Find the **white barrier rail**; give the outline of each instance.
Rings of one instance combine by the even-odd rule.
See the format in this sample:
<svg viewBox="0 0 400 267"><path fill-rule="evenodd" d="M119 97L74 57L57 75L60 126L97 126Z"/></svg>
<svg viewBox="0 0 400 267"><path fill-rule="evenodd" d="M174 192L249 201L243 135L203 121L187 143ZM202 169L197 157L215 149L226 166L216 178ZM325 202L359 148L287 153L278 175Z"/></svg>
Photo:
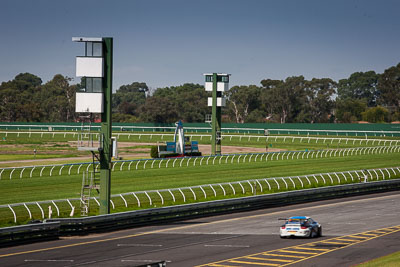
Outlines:
<svg viewBox="0 0 400 267"><path fill-rule="evenodd" d="M270 135L266 136L262 135L254 135L246 134L242 135L238 134L229 134L229 132L222 134L222 139L229 139L231 142L233 138L237 138L241 141L250 141L254 139L258 141L263 140L267 141L273 138L275 142L279 139L294 141L300 139L300 142L305 141L309 143L312 141L318 142L320 139L323 143L346 142L347 145L349 141L354 143L359 142L361 143L359 144L371 142L373 146L377 142L381 143L382 142L395 139L386 139L387 138L394 138L400 136L400 131L398 132L388 132L384 133L380 132L371 132L376 134L374 135L356 135L356 137L338 137L324 136L326 137L313 136L309 136L309 132L306 136L280 135ZM76 138L82 133L75 131L63 131L65 132L57 131L56 132L50 131L0 131L0 134L4 134L5 138L10 134L15 134L19 137L26 136L30 138L34 135L42 137L41 138L50 136L52 138L62 135L64 139L71 135L73 139ZM165 138L169 136L169 140L173 140L174 134L172 133L141 133L119 132L114 132L113 136L119 138L124 135L128 140L132 137L135 137L143 141L142 137L146 137L149 141L166 140ZM199 134L191 132L187 132L185 135L187 136L200 138L200 140L208 140L211 138L211 134ZM93 132L94 138L98 138L98 132ZM302 130L294 130L299 133L296 135L301 135ZM385 137L385 139L381 139L375 138L376 137ZM289 134L293 130L288 130Z"/></svg>
<svg viewBox="0 0 400 267"><path fill-rule="evenodd" d="M303 175L299 176L266 178L193 186L177 188L129 192L112 195L110 201L113 209L120 208L130 208L154 207L168 205L172 205L177 202L183 202L183 203L207 200L212 200L219 198L270 193L309 188L357 183L362 183L392 179L400 177L400 167L389 167L386 168L344 171ZM78 198L29 202L0 205L0 210L7 210L11 212L10 217L14 222L18 222L18 216L22 220L37 218L42 219L47 217L51 217L50 211L54 207L57 211L57 216L63 215L72 216L77 213L75 207L80 207ZM92 197L93 205L98 206L100 205L96 197ZM43 211L49 209L49 216L46 216ZM8 219L4 215L2 219Z"/></svg>
<svg viewBox="0 0 400 267"><path fill-rule="evenodd" d="M308 134L322 135L321 132L325 135L344 135L348 136L349 134L359 136L364 136L368 135L373 136L400 136L400 131L368 130L330 130L320 129L322 130L314 129L289 129L281 128L277 129L271 128L235 128L223 127L221 130L228 133L246 133L255 132L263 135L267 130L270 134L274 132L277 134L285 133L290 134ZM47 132L67 130L74 131L78 131L81 129L81 125L61 125L43 124L39 125L19 124L0 124L0 129L8 130L17 128L17 130L39 131L46 130ZM128 126L130 125L119 126L113 125L113 131L139 131L146 132L144 131L159 132L161 131L166 132L173 132L176 127L170 126ZM211 127L208 126L204 127L194 127L186 126L184 130L195 132L211 132ZM93 124L92 129L100 129L101 126Z"/></svg>
<svg viewBox="0 0 400 267"><path fill-rule="evenodd" d="M293 151L271 152L260 153L238 154L229 154L213 156L189 157L161 159L146 159L122 161L113 161L112 171L128 171L141 169L145 169L162 168L191 167L206 165L224 164L259 162L265 162L281 160L294 160L313 159L333 157L358 156L363 155L393 153L400 153L400 146L380 146L376 147L363 147L336 149L301 151ZM84 165L86 171L93 167L93 163L86 163L32 166L18 167L0 168L0 180L4 179L31 178L35 176L50 176L75 175L80 174ZM168 164L172 159L172 164ZM94 168L98 168L98 163ZM200 159L197 164L195 162ZM204 158L207 161L203 162Z"/></svg>

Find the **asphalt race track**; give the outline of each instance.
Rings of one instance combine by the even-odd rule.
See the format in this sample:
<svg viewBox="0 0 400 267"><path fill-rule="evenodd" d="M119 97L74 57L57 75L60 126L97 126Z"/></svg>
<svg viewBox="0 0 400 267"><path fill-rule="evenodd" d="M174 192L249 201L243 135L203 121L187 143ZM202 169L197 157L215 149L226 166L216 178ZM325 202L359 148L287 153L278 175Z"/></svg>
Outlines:
<svg viewBox="0 0 400 267"><path fill-rule="evenodd" d="M103 234L99 234L81 237L70 237L59 240L0 249L0 266L136 266L163 260L167 262L167 266L317 266L350 266L398 251L400 247L400 196L398 192L387 193L318 202L204 218L155 226L144 227ZM296 215L310 216L322 224L324 237L311 239L280 239L278 233L281 222L276 219Z"/></svg>

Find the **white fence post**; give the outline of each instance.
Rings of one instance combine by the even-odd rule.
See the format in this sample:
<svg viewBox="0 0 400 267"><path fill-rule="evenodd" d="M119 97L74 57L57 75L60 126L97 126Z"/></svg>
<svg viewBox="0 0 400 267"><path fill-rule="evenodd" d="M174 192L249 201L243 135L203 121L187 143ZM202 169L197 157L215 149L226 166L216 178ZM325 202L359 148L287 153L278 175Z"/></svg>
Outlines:
<svg viewBox="0 0 400 267"><path fill-rule="evenodd" d="M65 165L62 165L59 171L59 176L63 175L62 174L62 169L63 169Z"/></svg>
<svg viewBox="0 0 400 267"><path fill-rule="evenodd" d="M120 196L124 202L126 208L127 207L128 207L127 201L126 200L121 193Z"/></svg>
<svg viewBox="0 0 400 267"><path fill-rule="evenodd" d="M8 205L9 209L12 211L14 219L14 223L17 223L17 219L15 211L14 211L10 205Z"/></svg>
<svg viewBox="0 0 400 267"><path fill-rule="evenodd" d="M12 179L12 175L15 170L15 169L14 167L10 173L10 177L9 175L10 181Z"/></svg>
<svg viewBox="0 0 400 267"><path fill-rule="evenodd" d="M71 208L70 216L71 218L74 214L74 212L75 208L69 200L68 198L67 201Z"/></svg>
<svg viewBox="0 0 400 267"><path fill-rule="evenodd" d="M138 166L140 162L140 160L138 160L136 165L135 169L138 170Z"/></svg>
<svg viewBox="0 0 400 267"><path fill-rule="evenodd" d="M42 215L42 219L46 218L45 217L44 212L42 208L37 201L36 203L40 210Z"/></svg>
<svg viewBox="0 0 400 267"><path fill-rule="evenodd" d="M236 195L235 189L234 188L232 184L230 183L228 183L232 189L234 195Z"/></svg>
<svg viewBox="0 0 400 267"><path fill-rule="evenodd" d="M164 205L164 200L160 192L158 190L156 191L160 197L161 201L161 204Z"/></svg>
<svg viewBox="0 0 400 267"><path fill-rule="evenodd" d="M215 197L217 196L215 189L213 188L211 184L208 185L211 187L211 188L213 192Z"/></svg>
<svg viewBox="0 0 400 267"><path fill-rule="evenodd" d="M198 199L196 198L196 194L195 193L191 187L189 187L189 189L192 193L194 197L194 200Z"/></svg>
<svg viewBox="0 0 400 267"><path fill-rule="evenodd" d="M139 199L134 192L132 194L136 199L138 203L138 207L142 206L141 205L141 204Z"/></svg>
<svg viewBox="0 0 400 267"><path fill-rule="evenodd" d="M181 193L183 197L183 201L186 202L186 198L184 194L180 188L178 188L179 192Z"/></svg>
<svg viewBox="0 0 400 267"><path fill-rule="evenodd" d="M276 179L274 177L273 179L277 185L278 190L280 190L280 186Z"/></svg>
<svg viewBox="0 0 400 267"><path fill-rule="evenodd" d="M265 179L263 180L267 183L268 187L268 190L271 191L271 187L267 179Z"/></svg>
<svg viewBox="0 0 400 267"><path fill-rule="evenodd" d="M172 197L174 204L176 201L175 196L174 195L169 188L168 191Z"/></svg>
<svg viewBox="0 0 400 267"><path fill-rule="evenodd" d="M199 187L202 191L206 200L207 196L205 190L201 187L203 186L199 186Z"/></svg>
<svg viewBox="0 0 400 267"><path fill-rule="evenodd" d="M281 179L284 183L286 187L286 191L288 189L288 185L284 178L282 176Z"/></svg>
<svg viewBox="0 0 400 267"><path fill-rule="evenodd" d="M59 217L60 216L60 212L58 207L53 200L51 201L52 203L55 207L57 211L57 216Z"/></svg>
<svg viewBox="0 0 400 267"><path fill-rule="evenodd" d="M319 182L316 176L314 175L311 176L315 179L315 180L318 186ZM306 177L307 177L307 176L306 175Z"/></svg>
<svg viewBox="0 0 400 267"><path fill-rule="evenodd" d="M30 219L32 219L32 215L30 210L26 204L25 203L23 204L26 209L27 209L29 216Z"/></svg>
<svg viewBox="0 0 400 267"><path fill-rule="evenodd" d="M223 192L224 196L226 196L226 192L222 185L220 183L219 185L221 188Z"/></svg>
<svg viewBox="0 0 400 267"><path fill-rule="evenodd" d="M152 200L148 193L145 191L144 192L145 196L146 195L149 200L150 207L152 204Z"/></svg>
<svg viewBox="0 0 400 267"><path fill-rule="evenodd" d="M245 194L245 190L243 186L240 181L238 183L240 186L242 190L242 193Z"/></svg>

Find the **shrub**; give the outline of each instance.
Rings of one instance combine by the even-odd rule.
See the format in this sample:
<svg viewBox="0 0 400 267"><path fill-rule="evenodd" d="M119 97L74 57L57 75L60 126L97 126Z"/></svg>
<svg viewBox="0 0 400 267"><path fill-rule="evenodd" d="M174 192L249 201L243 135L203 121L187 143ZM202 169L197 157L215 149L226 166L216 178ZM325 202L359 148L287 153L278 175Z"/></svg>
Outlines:
<svg viewBox="0 0 400 267"><path fill-rule="evenodd" d="M152 146L151 149L150 154L151 158L158 158L158 147L156 146Z"/></svg>
<svg viewBox="0 0 400 267"><path fill-rule="evenodd" d="M386 121L388 121L389 113L389 112L387 109L380 106L375 107L371 108L370 108L366 111L362 113L363 120L367 121L371 123L382 123Z"/></svg>
<svg viewBox="0 0 400 267"><path fill-rule="evenodd" d="M200 152L192 152L188 153L185 153L185 156L200 156L203 154Z"/></svg>
<svg viewBox="0 0 400 267"><path fill-rule="evenodd" d="M180 156L180 154L176 153L170 153L168 154L164 154L160 155L160 158L167 158Z"/></svg>

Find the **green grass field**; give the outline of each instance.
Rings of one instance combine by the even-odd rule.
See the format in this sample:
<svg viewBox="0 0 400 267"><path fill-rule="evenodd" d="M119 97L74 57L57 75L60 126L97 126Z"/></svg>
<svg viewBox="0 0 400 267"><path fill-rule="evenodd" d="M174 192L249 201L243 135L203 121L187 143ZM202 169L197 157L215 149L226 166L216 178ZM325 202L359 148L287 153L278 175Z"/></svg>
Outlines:
<svg viewBox="0 0 400 267"><path fill-rule="evenodd" d="M400 263L400 252L398 252L379 258L375 259L371 261L357 265L359 267L398 267Z"/></svg>
<svg viewBox="0 0 400 267"><path fill-rule="evenodd" d="M128 170L112 172L112 194L116 194L137 191L174 188L215 183L231 182L252 179L287 176L294 176L306 174L375 168L399 166L400 153L378 155L365 155L339 158L307 159L300 160L241 163L230 163L218 165L186 166L172 168ZM49 176L27 178L5 179L0 180L1 191L0 198L0 204L4 204L24 202L79 197L83 175L79 175Z"/></svg>
<svg viewBox="0 0 400 267"><path fill-rule="evenodd" d="M117 170L112 173L111 194L118 194L148 190L157 190L240 181L273 177L299 176L300 175L399 166L400 153L391 153L306 159L293 159L244 162L237 163L238 156L235 161L222 159L222 164L205 164L205 159L202 166L197 165L193 167L194 159L188 165L186 160L179 166L180 158L174 168L171 168L172 159L166 169L167 159L162 162L156 161L155 168L151 168L151 160L145 168L144 162L139 163L137 171L134 164L129 171L126 163L122 171ZM52 177L50 167L43 170L42 177L39 177L40 167L33 171L33 177L29 178L30 170L26 170L19 179L21 170L15 172L10 181L11 169L3 172L0 182L0 205L15 203L31 202L72 198L79 198L82 184L82 174L66 175L66 167L59 176L59 169L55 169ZM48 133L44 134L6 134L0 131L0 155L1 167L8 166L7 161L29 159L35 158L32 152L36 147L41 153L36 154L36 159L43 158L41 165L55 163L45 159L74 157L85 155L89 156L89 152L78 152L74 144L77 138L73 133L63 134ZM290 151L303 150L362 147L368 147L380 145L390 145L393 139L387 138L386 142L373 139L368 141L362 138L349 140L329 139L312 139L305 136L299 138L295 137L269 137L267 142L262 135L254 137L241 137L235 136L223 139L223 145L277 148ZM144 195L140 196L141 207L132 195L125 197L130 206L126 209L122 198L117 198L113 200L116 207L112 212L142 208L148 208L162 205L160 199L150 204ZM151 143L168 140L166 136L152 135L120 135L119 142L136 142ZM236 187L237 193L230 191L224 196L221 188L215 188L218 193L218 197L214 197L210 187L207 192L207 200L244 196L251 194L250 185L245 184L246 190L244 194ZM178 193L176 201L166 196L163 205L179 204L205 200L201 199L194 200L192 196L184 200ZM11 212L8 208L0 210L0 225L12 225L13 217ZM30 220L25 206L19 206L14 209L19 214L18 223L24 223ZM41 211L36 204L29 205L35 219L41 219ZM69 203L64 202L59 204L62 211L60 216L69 216ZM77 159L70 161L66 158L64 162L88 162L91 160ZM202 144L209 144L209 138L196 139ZM92 203L91 214L96 214L97 208L96 203ZM268 192L256 192L259 193L270 193L279 191L276 187ZM75 201L71 203L78 209L80 203ZM141 145L138 147L148 149L149 145ZM13 163L12 167L23 163ZM320 186L313 183L309 187ZM196 195L201 195L202 191L197 191ZM73 166L74 172L79 167ZM280 180L281 188L285 185ZM190 191L184 193L191 196ZM158 168L158 163L162 168Z"/></svg>
<svg viewBox="0 0 400 267"><path fill-rule="evenodd" d="M0 131L0 167L23 166L25 165L14 161L22 160L49 159L53 158L66 159L58 162L68 163L84 161L74 158L79 157L90 156L88 152L77 151L76 142L78 138L78 132L65 132L67 133L53 132L29 133L30 132L11 133ZM223 145L249 147L254 147L295 151L339 148L368 147L380 145L388 145L397 140L389 137L371 137L367 140L362 137L358 137L347 140L343 136L341 140L336 136L295 136L291 137L277 136L269 136L267 140L265 136L259 135L245 136L234 135L223 138ZM149 132L139 134L135 133L130 135L125 132L115 132L113 135L118 137L118 142L123 143L127 142L152 143L170 141L174 140L170 132L169 135L162 135ZM143 148L150 157L150 145L140 145L135 147L131 146L120 148L120 152L131 155L125 159L143 158ZM200 136L192 136L191 140L197 141L201 144L210 144L210 137L206 136ZM34 152L35 148L37 152L35 156ZM42 161L41 165L47 164ZM188 137L192 134L187 133ZM311 139L317 137L320 139Z"/></svg>

